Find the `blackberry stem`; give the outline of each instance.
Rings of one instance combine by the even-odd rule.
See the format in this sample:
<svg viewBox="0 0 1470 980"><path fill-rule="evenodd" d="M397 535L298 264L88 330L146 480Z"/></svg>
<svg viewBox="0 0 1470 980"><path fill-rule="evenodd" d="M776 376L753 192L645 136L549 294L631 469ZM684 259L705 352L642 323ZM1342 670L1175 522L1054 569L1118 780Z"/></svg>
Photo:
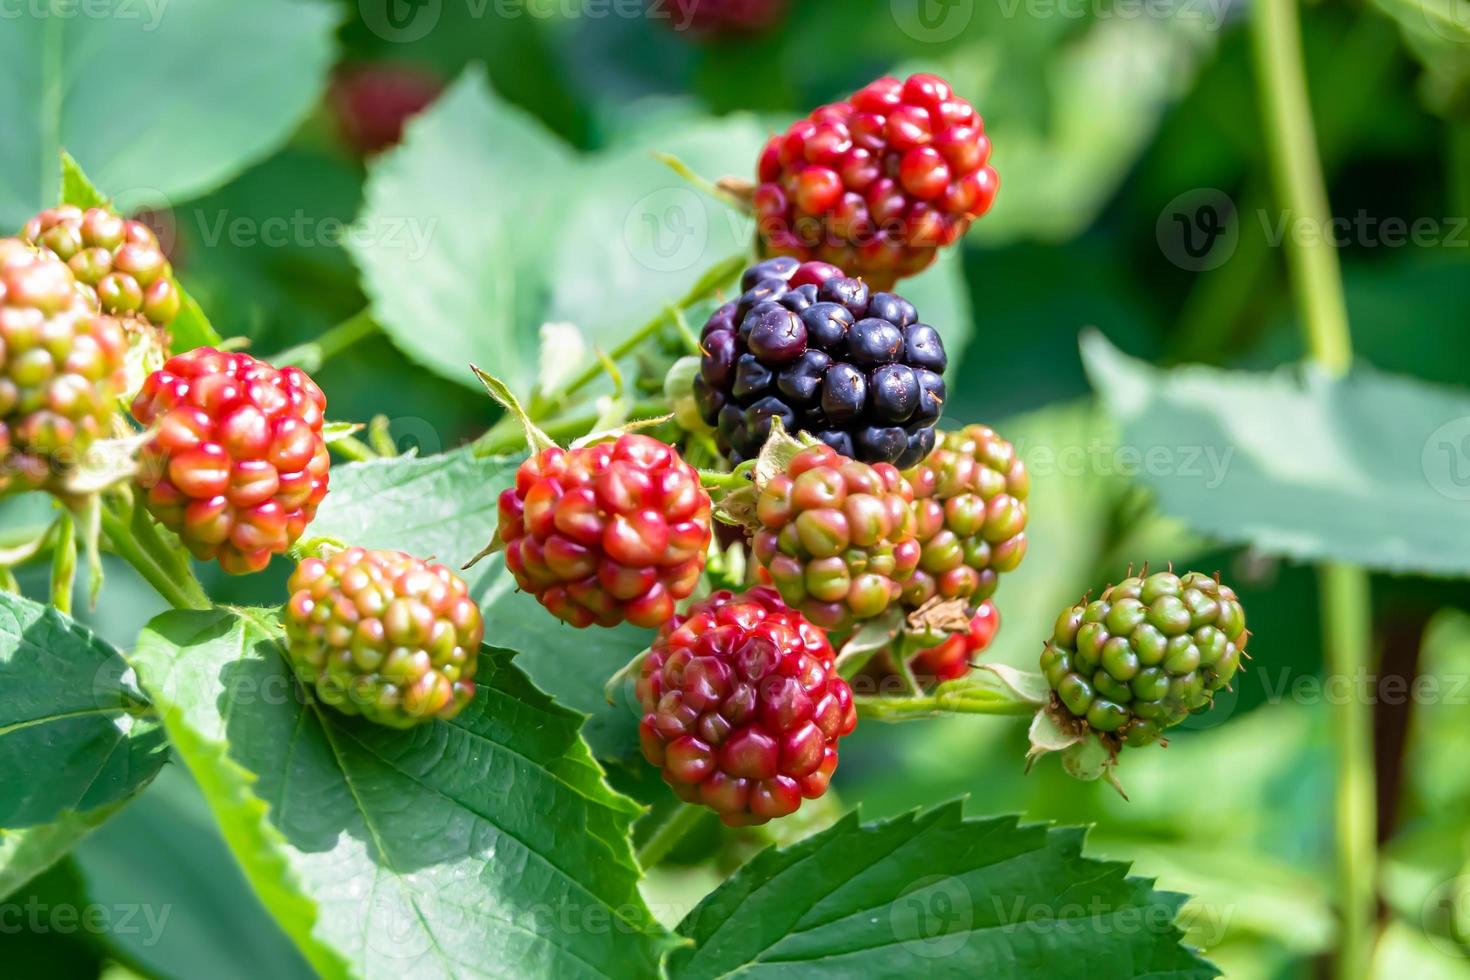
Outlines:
<svg viewBox="0 0 1470 980"><path fill-rule="evenodd" d="M72 597L75 578L77 553L75 529L75 522L70 512L63 507L56 523L56 537L53 545L50 590L51 603L60 612L69 616L72 611Z"/></svg>
<svg viewBox="0 0 1470 980"><path fill-rule="evenodd" d="M1033 703L1001 697L982 698L971 695L937 693L907 697L893 697L878 695L860 695L853 698L859 718L893 722L950 714L967 714L1001 716L1030 716L1036 714L1037 706Z"/></svg>
<svg viewBox="0 0 1470 980"><path fill-rule="evenodd" d="M296 366L310 374L318 370L325 361L359 342L379 332L381 328L374 318L369 308L365 308L318 336L315 340L289 348L268 359L269 363L277 367Z"/></svg>
<svg viewBox="0 0 1470 980"><path fill-rule="evenodd" d="M101 524L112 551L130 565L170 604L179 609L208 609L212 604L192 573L167 547L155 532L151 536L135 534L133 527L112 506L103 506ZM135 526L148 520L145 515L142 520L130 522Z"/></svg>
<svg viewBox="0 0 1470 980"><path fill-rule="evenodd" d="M1371 708L1365 699L1349 698L1328 706L1337 754L1335 815L1338 884L1342 929L1334 975L1349 980L1368 975L1375 942L1377 834L1376 793ZM1331 217L1308 99L1296 0L1258 0L1252 11L1252 37L1271 167L1279 204L1294 218L1326 228ZM1325 236L1287 236L1286 251L1298 311L1310 359L1334 379L1346 374L1351 365L1352 349L1339 260L1335 247ZM1350 678L1365 675L1371 668L1371 585L1365 570L1342 562L1324 562L1319 568L1320 598L1324 628L1324 657L1330 673Z"/></svg>
<svg viewBox="0 0 1470 980"><path fill-rule="evenodd" d="M694 829L708 811L687 803L680 803L677 809L657 827L649 838L636 852L639 866L646 871L659 864L688 833Z"/></svg>

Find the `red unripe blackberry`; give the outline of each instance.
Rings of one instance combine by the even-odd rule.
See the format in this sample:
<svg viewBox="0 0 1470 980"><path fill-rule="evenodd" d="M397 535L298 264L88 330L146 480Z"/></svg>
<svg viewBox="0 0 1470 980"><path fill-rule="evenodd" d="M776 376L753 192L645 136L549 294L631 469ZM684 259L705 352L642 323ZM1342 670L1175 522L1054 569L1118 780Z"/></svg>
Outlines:
<svg viewBox="0 0 1470 980"><path fill-rule="evenodd" d="M227 573L240 574L264 570L272 554L282 554L300 537L327 491L329 459L322 433L326 397L306 373L295 367L279 369L244 353L225 353L206 346L169 359L161 370L149 374L131 408L136 419L157 432L142 454L139 481L148 510L201 559L217 558Z"/></svg>
<svg viewBox="0 0 1470 980"><path fill-rule="evenodd" d="M172 277L172 268L154 232L140 221L125 219L103 208L82 209L71 204L42 211L27 223L22 236L28 241L51 252L68 265L78 281L95 294L103 312L122 317L138 317L157 328L167 328L180 311L182 296Z"/></svg>
<svg viewBox="0 0 1470 980"><path fill-rule="evenodd" d="M573 626L613 626L625 620L643 627L659 627L673 618L676 601L690 596L703 570L711 534L711 502L696 473L672 447L646 435L624 434L616 440L573 449L546 448L522 463L514 486L502 492L499 501L499 536L506 546L506 564L522 589L532 594L554 615Z"/></svg>
<svg viewBox="0 0 1470 980"><path fill-rule="evenodd" d="M118 320L99 311L94 297L78 283L67 265L47 251L37 249L17 239L0 239L0 492L43 488L76 466L95 439L106 436L125 385L126 336Z"/></svg>
<svg viewBox="0 0 1470 980"><path fill-rule="evenodd" d="M643 660L636 691L645 714L640 725L640 743L647 761L662 768L665 780L682 800L711 807L730 826L760 824L796 811L803 800L823 795L838 761L837 740L853 731L857 721L851 690L833 667L834 653L825 633L785 605L773 589L757 587L737 597L724 590L701 601L663 628Z"/></svg>
<svg viewBox="0 0 1470 980"><path fill-rule="evenodd" d="M994 604L987 600L981 604L971 619L967 632L953 634L937 645L923 649L914 655L911 662L913 673L920 678L933 678L942 682L963 677L970 669L974 658L989 646L999 628L999 616Z"/></svg>
<svg viewBox="0 0 1470 980"><path fill-rule="evenodd" d="M297 566L289 581L290 596L283 614L289 658L297 675L314 689L319 699L350 715L360 714L375 723L401 728L455 716L475 695L474 677L483 631L482 612L469 596L465 583L442 565L431 564L400 552L350 548L325 559L308 557Z"/></svg>
<svg viewBox="0 0 1470 980"><path fill-rule="evenodd" d="M372 63L343 70L334 77L328 92L327 101L334 114L343 140L357 154L365 156L379 152L398 143L408 120L428 107L440 94L442 86L438 78L429 72L412 66L388 63Z"/></svg>
<svg viewBox="0 0 1470 980"><path fill-rule="evenodd" d="M937 76L917 73L904 82L887 76L874 81L847 100L820 107L768 142L758 162L758 182L753 201L760 238L767 253L828 261L865 280L874 290L889 290L898 278L916 274L931 264L939 248L953 243L991 206L998 186L996 171L988 165L991 147L978 112Z"/></svg>
<svg viewBox="0 0 1470 980"><path fill-rule="evenodd" d="M899 472L889 464L866 464L844 457L824 444L805 449L760 489L757 505L758 528L751 541L754 557L786 603L824 629L845 629L857 621L879 616L900 598L902 584L915 569L920 555L911 508L912 492Z"/></svg>

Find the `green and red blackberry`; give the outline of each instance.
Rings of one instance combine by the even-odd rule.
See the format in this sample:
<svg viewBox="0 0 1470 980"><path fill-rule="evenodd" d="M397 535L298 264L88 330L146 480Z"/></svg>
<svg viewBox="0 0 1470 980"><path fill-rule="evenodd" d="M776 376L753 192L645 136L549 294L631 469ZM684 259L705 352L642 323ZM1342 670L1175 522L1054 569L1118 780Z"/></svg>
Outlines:
<svg viewBox="0 0 1470 980"><path fill-rule="evenodd" d="M940 247L952 244L991 206L998 186L998 175L988 163L991 147L978 112L937 76L917 73L903 82L887 76L874 81L844 101L822 106L769 141L759 159L754 203L759 237L767 253L832 262L879 289L890 289L898 278L914 275L932 263Z"/></svg>
<svg viewBox="0 0 1470 980"><path fill-rule="evenodd" d="M319 699L347 714L363 716L374 723L400 728L455 716L474 696L478 652L483 636L483 619L464 582L444 567L398 552L350 548L326 558L307 558L298 565L289 581L290 596L283 613L289 659L300 680L313 687Z"/></svg>
<svg viewBox="0 0 1470 980"><path fill-rule="evenodd" d="M139 480L148 510L200 559L217 558L225 571L236 575L264 570L272 555L284 553L301 535L327 491L330 461L322 434L326 397L307 374L294 366L281 369L243 353L225 353L206 346L174 357L146 378L132 406L133 416L156 433L142 453Z"/></svg>
<svg viewBox="0 0 1470 980"><path fill-rule="evenodd" d="M974 658L988 648L999 628L999 616L995 605L987 600L981 604L971 618L967 632L952 634L940 643L920 650L910 660L914 675L921 678L932 678L940 682L958 679L969 672Z"/></svg>
<svg viewBox="0 0 1470 980"><path fill-rule="evenodd" d="M900 597L902 585L918 563L921 548L914 535L911 489L896 469L887 463L867 464L843 457L826 444L804 449L758 490L753 556L787 604L824 629L844 629L859 621L882 615Z"/></svg>
<svg viewBox="0 0 1470 980"><path fill-rule="evenodd" d="M71 269L55 255L14 238L0 240L0 493L51 487L78 465L94 441L107 435L125 384L126 335L117 319L99 311L94 295L78 283Z"/></svg>
<svg viewBox="0 0 1470 980"><path fill-rule="evenodd" d="M760 824L796 811L804 800L824 795L838 762L838 740L854 731L857 718L851 690L834 668L834 652L824 632L787 607L772 589L756 587L738 597L727 591L715 592L663 627L642 662L636 691L644 713L640 726L640 741L647 761L661 768L666 781L680 799L714 809L728 826Z"/></svg>
<svg viewBox="0 0 1470 980"><path fill-rule="evenodd" d="M734 463L756 456L769 435L774 417L790 432L807 432L851 459L910 466L925 457L935 444L934 427L941 414L946 392L942 374L948 362L939 331L919 321L914 305L894 293L871 293L866 284L827 264L779 257L756 264L743 274L741 299L718 308L703 328L701 373L693 388L702 417L717 428L720 445Z"/></svg>
<svg viewBox="0 0 1470 980"><path fill-rule="evenodd" d="M625 620L644 627L660 627L674 615L676 602L690 596L703 570L711 534L711 502L696 473L672 447L646 435L624 434L615 440L572 449L547 448L522 463L514 484L499 497L499 537L506 547L506 565L522 589L534 595L552 614L575 627L613 626Z"/></svg>
<svg viewBox="0 0 1470 980"><path fill-rule="evenodd" d="M1062 612L1041 656L1041 668L1055 694L1054 709L1083 729L1098 733L1114 746L1151 744L1190 713L1208 709L1216 693L1227 686L1239 668L1248 637L1243 610L1233 591L1215 578L1195 571L1182 576L1162 571L1145 577L1131 576L1106 590L1099 599L1082 602Z"/></svg>
<svg viewBox="0 0 1470 980"><path fill-rule="evenodd" d="M22 237L54 254L69 266L78 281L94 292L103 312L124 318L137 317L156 328L167 328L177 315L183 298L172 276L172 268L153 231L140 221L125 219L103 208L82 209L71 204L42 211L26 224Z"/></svg>
<svg viewBox="0 0 1470 980"><path fill-rule="evenodd" d="M1012 445L986 426L976 424L942 435L939 446L917 465L903 472L913 490L916 533L923 549L918 567L904 585L903 603L915 609L934 598L982 601L994 595L1001 574L1017 569L1025 554L1029 475Z"/></svg>

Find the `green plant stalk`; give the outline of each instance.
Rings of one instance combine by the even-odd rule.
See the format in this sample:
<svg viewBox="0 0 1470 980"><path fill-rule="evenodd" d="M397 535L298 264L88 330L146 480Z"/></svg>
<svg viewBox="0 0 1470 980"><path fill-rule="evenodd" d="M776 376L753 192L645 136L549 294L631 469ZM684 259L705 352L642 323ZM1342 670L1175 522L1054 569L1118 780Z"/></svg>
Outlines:
<svg viewBox="0 0 1470 980"><path fill-rule="evenodd" d="M652 835L636 852L639 864L645 871L659 864L673 849L700 821L709 811L686 803L680 803L677 809L655 829Z"/></svg>
<svg viewBox="0 0 1470 980"><path fill-rule="evenodd" d="M129 522L111 506L103 506L101 518L102 527L112 551L130 565L164 598L177 609L208 609L212 605L197 580L187 568L180 569L180 561L155 533L151 540L134 533L133 525L140 522Z"/></svg>
<svg viewBox="0 0 1470 980"><path fill-rule="evenodd" d="M1342 927L1335 973L1344 980L1367 976L1375 942L1377 829L1371 706L1364 700L1350 697L1330 707L1337 756L1335 814L1337 871ZM1308 100L1296 0L1257 0L1252 14L1252 36L1273 176L1279 201L1291 215L1326 229L1330 214ZM1339 258L1333 244L1323 235L1304 240L1289 236L1286 246L1297 306L1310 358L1332 377L1344 376L1351 364L1352 352ZM1328 562L1318 568L1326 661L1329 672L1353 679L1370 671L1371 589L1366 571L1340 562Z"/></svg>
<svg viewBox="0 0 1470 980"><path fill-rule="evenodd" d="M51 604L61 613L69 616L72 612L72 598L75 580L77 552L74 518L70 512L63 509L57 520L55 541L53 546L50 585Z"/></svg>
<svg viewBox="0 0 1470 980"><path fill-rule="evenodd" d="M510 454L525 448L527 441L524 431L514 417L508 414L473 443L474 454L479 457ZM550 420L540 426L546 434L559 443L591 433L601 414L599 410L594 410ZM638 402L633 405L629 416L630 420L656 418L667 413L667 402L651 399Z"/></svg>
<svg viewBox="0 0 1470 980"><path fill-rule="evenodd" d="M892 722L949 714L968 714L1017 717L1034 715L1038 709L1036 704L999 695L992 697L978 697L974 694L936 693L936 694L901 697L865 695L855 696L853 700L859 718Z"/></svg>
<svg viewBox="0 0 1470 980"><path fill-rule="evenodd" d="M369 308L365 308L323 333L312 341L289 348L268 360L277 367L292 365L297 366L310 373L319 369L327 360L362 340L375 334L381 329Z"/></svg>

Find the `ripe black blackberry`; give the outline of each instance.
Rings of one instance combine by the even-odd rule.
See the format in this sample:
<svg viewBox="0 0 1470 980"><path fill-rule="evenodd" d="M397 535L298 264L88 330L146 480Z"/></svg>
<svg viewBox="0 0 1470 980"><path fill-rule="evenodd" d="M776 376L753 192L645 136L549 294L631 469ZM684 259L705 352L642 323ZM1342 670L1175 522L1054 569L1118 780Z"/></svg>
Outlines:
<svg viewBox="0 0 1470 980"><path fill-rule="evenodd" d="M920 322L913 304L891 292L870 293L866 284L830 264L777 257L755 264L743 274L741 298L717 309L703 328L701 373L693 388L701 416L717 429L721 447L734 463L756 456L769 434L774 417L790 432L806 431L846 456L870 463L887 462L904 468L918 463L935 447L935 429L946 394L942 375L947 363L942 340L936 328Z"/></svg>

